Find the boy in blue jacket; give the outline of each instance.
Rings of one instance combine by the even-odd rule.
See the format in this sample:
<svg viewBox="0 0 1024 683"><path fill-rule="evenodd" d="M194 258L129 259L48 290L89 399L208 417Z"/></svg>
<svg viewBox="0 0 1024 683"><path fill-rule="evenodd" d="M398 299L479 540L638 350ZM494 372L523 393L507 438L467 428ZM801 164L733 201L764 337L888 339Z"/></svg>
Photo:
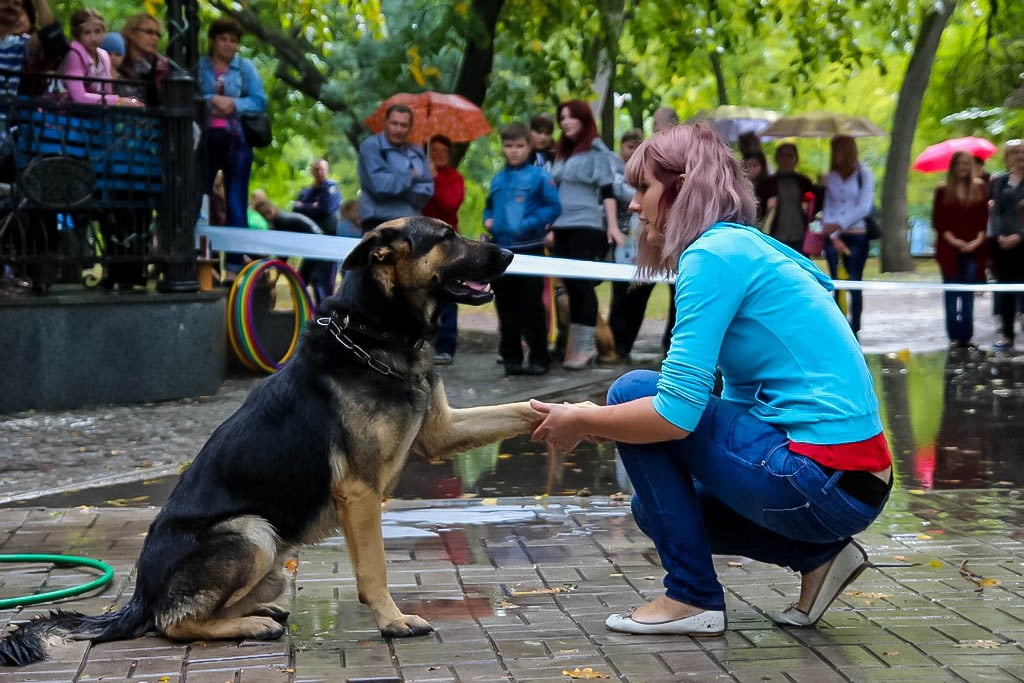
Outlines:
<svg viewBox="0 0 1024 683"><path fill-rule="evenodd" d="M562 212L557 190L550 176L540 167L527 164L529 155L528 130L523 123L509 123L501 130L502 150L507 166L492 179L484 213L484 226L494 243L520 254L543 255L546 230ZM542 375L549 371L550 360L547 346L546 315L542 299L545 280L541 277L505 275L492 283L499 323L499 353L503 361L506 375ZM524 338L529 349L528 364L524 366L522 344Z"/></svg>

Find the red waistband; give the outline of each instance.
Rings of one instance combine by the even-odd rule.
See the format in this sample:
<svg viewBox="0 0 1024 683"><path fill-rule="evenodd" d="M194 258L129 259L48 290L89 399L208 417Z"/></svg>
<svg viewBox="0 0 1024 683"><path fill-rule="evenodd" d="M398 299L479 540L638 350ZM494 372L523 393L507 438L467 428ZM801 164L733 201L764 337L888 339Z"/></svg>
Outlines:
<svg viewBox="0 0 1024 683"><path fill-rule="evenodd" d="M892 465L892 457L884 433L880 433L869 439L857 442L825 445L789 442L790 451L807 457L822 465L833 469L850 471L857 470L873 472L883 470Z"/></svg>

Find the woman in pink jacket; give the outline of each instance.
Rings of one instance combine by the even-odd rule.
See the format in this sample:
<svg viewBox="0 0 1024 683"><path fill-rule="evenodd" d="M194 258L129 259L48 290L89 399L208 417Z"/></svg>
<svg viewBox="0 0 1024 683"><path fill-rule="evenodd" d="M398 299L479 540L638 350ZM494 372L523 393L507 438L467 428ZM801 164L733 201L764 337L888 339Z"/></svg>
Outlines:
<svg viewBox="0 0 1024 683"><path fill-rule="evenodd" d="M71 16L70 27L73 40L71 48L62 61L60 68L60 74L70 77L63 81L63 86L71 100L76 103L137 106L143 106L137 98L121 97L115 94L111 83L93 79L111 79L111 64L109 54L100 46L106 32L105 22L101 14L94 9L86 8L77 11Z"/></svg>

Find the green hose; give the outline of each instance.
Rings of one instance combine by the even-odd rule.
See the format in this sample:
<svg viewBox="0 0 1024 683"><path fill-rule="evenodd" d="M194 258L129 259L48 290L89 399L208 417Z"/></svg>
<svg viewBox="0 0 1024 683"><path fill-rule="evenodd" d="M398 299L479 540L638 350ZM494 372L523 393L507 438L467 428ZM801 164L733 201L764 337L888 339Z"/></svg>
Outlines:
<svg viewBox="0 0 1024 683"><path fill-rule="evenodd" d="M50 563L60 566L86 566L104 571L103 575L87 583L63 589L28 596L0 599L0 609L6 609L11 607L24 606L47 602L81 594L103 586L110 582L114 575L114 570L107 564L101 561L89 558L65 555L47 554L11 554L9 555L0 555L0 563Z"/></svg>

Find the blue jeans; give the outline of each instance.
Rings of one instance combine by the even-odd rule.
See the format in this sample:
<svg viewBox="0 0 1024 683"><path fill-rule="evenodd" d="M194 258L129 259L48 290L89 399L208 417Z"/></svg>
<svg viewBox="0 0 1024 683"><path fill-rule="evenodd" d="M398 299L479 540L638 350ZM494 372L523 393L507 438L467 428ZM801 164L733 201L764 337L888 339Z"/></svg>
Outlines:
<svg viewBox="0 0 1024 683"><path fill-rule="evenodd" d="M973 320L974 292L945 292L945 309L947 334L950 341L955 341L965 345L973 338ZM943 277L943 281L949 283L971 283L976 282L976 262L974 254L958 254L957 271L952 277Z"/></svg>
<svg viewBox="0 0 1024 683"><path fill-rule="evenodd" d="M326 299L333 295L338 271L338 262L303 258L299 270L300 276L306 284L312 288L314 306L318 306Z"/></svg>
<svg viewBox="0 0 1024 683"><path fill-rule="evenodd" d="M683 440L644 444L617 443L619 455L634 487L632 513L639 528L653 540L667 575L664 581L667 597L707 610L724 610L724 596L712 562L712 554L740 555L805 573L831 560L855 534L868 527L884 506L884 501L876 507L866 505L835 486L842 473L825 474L811 459L789 452L786 434L759 420L740 407L712 396L695 430ZM608 390L609 406L655 395L658 372L636 369L617 379Z"/></svg>
<svg viewBox="0 0 1024 683"><path fill-rule="evenodd" d="M848 275L848 280L859 281L863 279L863 274L868 255L870 243L865 234L842 235L842 239L851 253L842 255L843 263ZM858 290L848 290L849 304L848 317L854 333L859 334L863 304L862 292ZM833 279L837 279L839 254L830 240L826 240L825 256L829 269L830 275Z"/></svg>
<svg viewBox="0 0 1024 683"><path fill-rule="evenodd" d="M231 227L248 228L247 212L249 196L248 190L253 158L253 151L251 147L227 129L207 129L205 149L206 193L212 195L215 177L218 171L222 171L226 205L226 225ZM226 256L226 268L236 273L244 264L243 254L231 253Z"/></svg>

